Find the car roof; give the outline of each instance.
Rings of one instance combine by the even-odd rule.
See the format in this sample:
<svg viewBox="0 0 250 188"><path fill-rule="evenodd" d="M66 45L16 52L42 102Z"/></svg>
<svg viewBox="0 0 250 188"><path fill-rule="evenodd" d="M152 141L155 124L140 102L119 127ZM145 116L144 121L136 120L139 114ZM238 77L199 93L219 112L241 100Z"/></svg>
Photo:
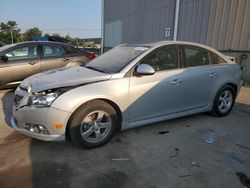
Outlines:
<svg viewBox="0 0 250 188"><path fill-rule="evenodd" d="M211 48L207 46L206 45L194 42L184 41L175 41L169 40L165 40L163 41L148 43L132 43L130 44L128 43L124 45L133 45L137 46L135 45L141 46L156 47L165 45L174 44L182 44L198 46L206 48Z"/></svg>
<svg viewBox="0 0 250 188"><path fill-rule="evenodd" d="M54 44L65 45L72 46L69 44L61 42L47 41L26 41L24 42L20 42L12 44L9 44L4 46L0 48L0 53L2 53L2 52L11 48L14 47L25 44Z"/></svg>
<svg viewBox="0 0 250 188"><path fill-rule="evenodd" d="M173 44L186 45L190 45L199 47L204 48L208 50L212 51L217 54L221 56L225 56L217 50L213 48L206 45L194 42L184 41L176 41L164 40L166 41L162 41L151 43L147 43L141 44L143 43L133 44L124 44L127 45L133 45L133 46L135 45L148 47L153 48L161 47L161 46Z"/></svg>
<svg viewBox="0 0 250 188"><path fill-rule="evenodd" d="M160 42L152 43L151 42L152 46L158 46L170 44L175 44L188 45L192 45L201 47L206 48L210 48L210 47L200 43L185 41L158 41Z"/></svg>
<svg viewBox="0 0 250 188"><path fill-rule="evenodd" d="M27 41L23 42L15 43L16 45L25 44L60 44L63 45L61 44L65 45L69 45L69 44L61 42L49 41Z"/></svg>
<svg viewBox="0 0 250 188"><path fill-rule="evenodd" d="M148 50L150 51L146 51L134 60L133 61L137 62L139 57L139 59L151 52L155 49L163 46L166 45L176 44L177 45L190 45L203 48L213 52L221 57L228 62L231 62L226 56L217 50L213 48L203 44L193 42L183 41L171 41L165 40L167 41L161 41L153 43L147 43L141 44L143 43L137 44L122 44L124 45L131 46L129 45L136 46L143 46L151 48ZM126 66L122 71L126 72L131 69L131 66ZM120 46L122 46L121 44ZM133 64L132 66L134 66Z"/></svg>

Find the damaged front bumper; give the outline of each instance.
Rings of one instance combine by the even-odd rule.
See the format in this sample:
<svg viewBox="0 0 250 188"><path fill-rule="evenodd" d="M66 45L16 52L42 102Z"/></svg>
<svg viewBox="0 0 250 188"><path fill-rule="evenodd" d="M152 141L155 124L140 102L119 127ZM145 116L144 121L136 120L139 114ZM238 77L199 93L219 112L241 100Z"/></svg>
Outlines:
<svg viewBox="0 0 250 188"><path fill-rule="evenodd" d="M13 128L17 131L28 136L41 140L48 141L60 141L65 140L65 133L68 120L71 114L71 113L51 107L47 108L43 108L29 107L28 106L17 109L14 105L13 110L13 115L11 119L11 123ZM26 128L30 125L37 127L41 127L45 129L46 130L45 132L33 131L36 129L32 128ZM61 127L55 126L53 125L58 125L58 124L62 125Z"/></svg>

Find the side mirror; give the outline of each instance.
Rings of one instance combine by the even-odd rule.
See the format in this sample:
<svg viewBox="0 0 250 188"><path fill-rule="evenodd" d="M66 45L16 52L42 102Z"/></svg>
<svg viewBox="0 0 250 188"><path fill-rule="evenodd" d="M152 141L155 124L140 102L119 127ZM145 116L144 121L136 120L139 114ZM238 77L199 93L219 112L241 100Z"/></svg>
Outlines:
<svg viewBox="0 0 250 188"><path fill-rule="evenodd" d="M1 55L0 58L0 60L4 61L2 62L7 62L8 61L8 57L5 55Z"/></svg>
<svg viewBox="0 0 250 188"><path fill-rule="evenodd" d="M141 76L146 75L153 75L155 73L155 69L151 66L147 64L141 64L136 68L135 73L135 75Z"/></svg>

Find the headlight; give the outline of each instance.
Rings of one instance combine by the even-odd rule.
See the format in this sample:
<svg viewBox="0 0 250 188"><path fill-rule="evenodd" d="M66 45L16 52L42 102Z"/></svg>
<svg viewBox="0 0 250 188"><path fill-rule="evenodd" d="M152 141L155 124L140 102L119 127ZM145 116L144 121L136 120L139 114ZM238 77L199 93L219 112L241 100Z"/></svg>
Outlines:
<svg viewBox="0 0 250 188"><path fill-rule="evenodd" d="M31 105L38 107L46 107L50 106L53 102L60 94L60 92L50 92L52 93L48 93L44 94L46 93L34 94L36 95L32 96L31 101Z"/></svg>

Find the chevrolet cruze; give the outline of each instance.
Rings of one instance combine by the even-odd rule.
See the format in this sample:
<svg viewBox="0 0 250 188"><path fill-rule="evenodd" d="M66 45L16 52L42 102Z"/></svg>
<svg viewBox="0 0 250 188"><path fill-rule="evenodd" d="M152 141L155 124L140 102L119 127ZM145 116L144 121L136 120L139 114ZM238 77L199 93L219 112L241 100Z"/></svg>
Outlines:
<svg viewBox="0 0 250 188"><path fill-rule="evenodd" d="M123 130L147 124L197 113L210 112L217 116L225 116L232 110L236 96L239 92L241 83L241 70L240 66L219 52L209 47L195 43L185 42L163 41L151 44L131 45L127 44L116 47L83 66L78 66L70 68L61 68L34 75L24 80L16 90L15 95L12 122L13 128L22 133L35 138L48 141L64 139L68 137L76 144L86 148L92 148L100 146L108 142L117 130Z"/></svg>

